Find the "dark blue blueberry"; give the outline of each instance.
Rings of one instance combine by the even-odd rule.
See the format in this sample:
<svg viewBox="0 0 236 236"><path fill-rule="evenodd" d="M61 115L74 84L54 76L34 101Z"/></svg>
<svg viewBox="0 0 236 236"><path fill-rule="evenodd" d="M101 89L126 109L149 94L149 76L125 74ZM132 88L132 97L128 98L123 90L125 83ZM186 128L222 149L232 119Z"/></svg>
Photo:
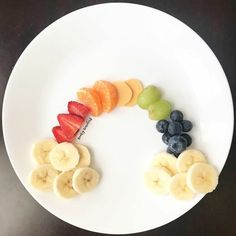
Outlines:
<svg viewBox="0 0 236 236"><path fill-rule="evenodd" d="M187 143L187 147L191 145L192 144L192 140L191 136L185 133L180 135L182 136L182 137L186 139Z"/></svg>
<svg viewBox="0 0 236 236"><path fill-rule="evenodd" d="M167 132L169 122L166 120L159 120L156 125L156 129L161 133L163 133Z"/></svg>
<svg viewBox="0 0 236 236"><path fill-rule="evenodd" d="M162 137L163 142L168 145L168 142L170 138L172 135L167 132L163 134Z"/></svg>
<svg viewBox="0 0 236 236"><path fill-rule="evenodd" d="M167 147L167 151L166 149L167 153L172 154L174 153L168 148Z"/></svg>
<svg viewBox="0 0 236 236"><path fill-rule="evenodd" d="M169 147L166 149L166 152L175 156L176 157L180 156L179 155L179 153L175 153L172 151L171 151Z"/></svg>
<svg viewBox="0 0 236 236"><path fill-rule="evenodd" d="M177 155L178 154L179 154L185 150L187 146L187 142L185 138L180 135L174 135L176 136L172 136L169 140L168 145L169 150L173 152L173 153Z"/></svg>
<svg viewBox="0 0 236 236"><path fill-rule="evenodd" d="M189 132L192 128L193 126L191 121L187 120L183 120L181 123L183 128L183 132Z"/></svg>
<svg viewBox="0 0 236 236"><path fill-rule="evenodd" d="M175 110L171 112L170 116L171 120L176 121L182 121L183 119L183 113L182 112L178 110Z"/></svg>
<svg viewBox="0 0 236 236"><path fill-rule="evenodd" d="M171 123L170 121L168 128L168 132L172 135L181 134L183 130L183 128L181 124L182 123L180 123L176 121L172 121Z"/></svg>
<svg viewBox="0 0 236 236"><path fill-rule="evenodd" d="M169 146L166 151L167 151L167 153L174 155L176 157L180 156L179 155L179 153L174 153L171 149L170 151Z"/></svg>

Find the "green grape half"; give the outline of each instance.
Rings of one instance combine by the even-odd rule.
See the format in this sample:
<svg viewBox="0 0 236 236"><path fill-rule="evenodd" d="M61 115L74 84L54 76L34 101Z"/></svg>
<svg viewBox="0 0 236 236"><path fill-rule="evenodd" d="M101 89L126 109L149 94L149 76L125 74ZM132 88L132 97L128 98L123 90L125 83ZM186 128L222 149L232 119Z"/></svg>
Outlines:
<svg viewBox="0 0 236 236"><path fill-rule="evenodd" d="M170 103L168 101L164 100L160 100L152 104L148 107L149 114L149 118L152 120L156 120L167 119L169 117L172 107Z"/></svg>
<svg viewBox="0 0 236 236"><path fill-rule="evenodd" d="M148 109L149 106L159 100L160 100L161 96L161 94L160 90L156 87L152 85L150 85L145 88L144 89L139 95L137 100L137 104L143 109Z"/></svg>

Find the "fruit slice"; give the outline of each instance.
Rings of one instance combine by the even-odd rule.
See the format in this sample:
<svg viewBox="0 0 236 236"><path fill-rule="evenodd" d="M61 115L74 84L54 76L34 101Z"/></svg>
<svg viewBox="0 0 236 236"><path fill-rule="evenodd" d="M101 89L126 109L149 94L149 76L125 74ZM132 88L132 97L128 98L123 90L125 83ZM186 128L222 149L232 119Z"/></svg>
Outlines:
<svg viewBox="0 0 236 236"><path fill-rule="evenodd" d="M169 117L172 107L170 103L168 101L164 100L160 100L152 104L148 107L149 114L149 118L152 120L158 120L167 119Z"/></svg>
<svg viewBox="0 0 236 236"><path fill-rule="evenodd" d="M205 163L207 162L206 158L203 153L195 149L188 149L180 154L177 160L176 166L179 173L180 172L187 172L188 170L193 164L198 163Z"/></svg>
<svg viewBox="0 0 236 236"><path fill-rule="evenodd" d="M160 152L162 153L157 154L154 158L151 164L152 167L157 168L162 168L167 169L171 176L175 175L177 173L176 164L176 158L172 155L168 153L164 152Z"/></svg>
<svg viewBox="0 0 236 236"><path fill-rule="evenodd" d="M113 110L116 106L118 101L118 93L116 87L111 83L107 81L101 80L98 81L97 80L93 87L97 92L99 95L101 99L103 110L103 112L109 112Z"/></svg>
<svg viewBox="0 0 236 236"><path fill-rule="evenodd" d="M196 163L189 168L187 175L187 184L192 191L205 194L213 191L216 187L218 183L218 174L215 168L211 165L204 163Z"/></svg>
<svg viewBox="0 0 236 236"><path fill-rule="evenodd" d="M117 81L113 82L113 83L116 88L118 92L118 104L116 105L120 106L123 106L130 102L131 99L133 95L133 93L131 89L128 84L123 81Z"/></svg>
<svg viewBox="0 0 236 236"><path fill-rule="evenodd" d="M72 138L69 138L65 135L60 126L55 126L57 127L53 127L52 131L54 136L56 139L58 143L67 142L71 142L73 140L73 136Z"/></svg>
<svg viewBox="0 0 236 236"><path fill-rule="evenodd" d="M91 160L91 156L89 151L87 147L83 145L78 143L74 143L75 147L77 148L80 155L80 159L78 164L77 164L75 168L77 169L83 167L88 167L90 164Z"/></svg>
<svg viewBox="0 0 236 236"><path fill-rule="evenodd" d="M83 168L80 168L75 171L72 180L72 185L76 192L81 193L89 192L90 191L96 187L99 181L100 177L98 173L98 172L91 168L87 167Z"/></svg>
<svg viewBox="0 0 236 236"><path fill-rule="evenodd" d="M99 116L102 112L102 105L101 100L98 93L93 89L91 88L82 88L77 92L77 96L80 101L85 105L90 108L92 116Z"/></svg>
<svg viewBox="0 0 236 236"><path fill-rule="evenodd" d="M51 163L56 170L63 171L68 171L72 169L78 164L80 156L78 151L74 145L70 143L65 142L55 146L51 151L49 155L49 159Z"/></svg>
<svg viewBox="0 0 236 236"><path fill-rule="evenodd" d="M53 189L56 194L57 195L64 198L69 198L73 197L78 194L77 193L73 188L72 185L72 179L74 172L72 171L66 171L61 173L56 177L53 185Z"/></svg>
<svg viewBox="0 0 236 236"><path fill-rule="evenodd" d="M128 106L132 106L136 105L137 101L137 99L139 95L143 90L143 86L141 82L139 80L135 79L128 79L130 80L126 80L125 83L127 83L132 90L133 94L131 100L125 105Z"/></svg>
<svg viewBox="0 0 236 236"><path fill-rule="evenodd" d="M57 145L57 142L53 139L44 139L34 144L32 151L34 159L38 164L48 164L50 163L49 158L49 154L52 149Z"/></svg>
<svg viewBox="0 0 236 236"><path fill-rule="evenodd" d="M32 186L36 189L40 191L48 191L52 190L53 183L58 173L50 164L45 164L39 166L32 171L30 175L30 182Z"/></svg>
<svg viewBox="0 0 236 236"><path fill-rule="evenodd" d="M164 169L162 168L153 168L144 174L144 180L145 184L152 192L160 194L167 194L169 190L169 184L171 179L171 175Z"/></svg>
<svg viewBox="0 0 236 236"><path fill-rule="evenodd" d="M169 191L172 196L178 200L188 200L192 198L193 198L194 194L192 190L187 186L186 174L184 173L179 173L172 177L170 183L169 187Z"/></svg>
<svg viewBox="0 0 236 236"><path fill-rule="evenodd" d="M84 121L84 119L76 115L66 114L59 114L57 117L58 120L62 130L66 137L69 139L73 138L78 131L82 125Z"/></svg>
<svg viewBox="0 0 236 236"><path fill-rule="evenodd" d="M148 109L148 107L152 104L156 102L161 99L161 94L160 90L156 87L152 85L148 85L150 86L145 87L143 91L139 94L137 101L137 104L143 109Z"/></svg>
<svg viewBox="0 0 236 236"><path fill-rule="evenodd" d="M76 115L82 117L84 119L89 115L90 111L90 109L86 106L82 104L75 101L70 101L68 104L68 110L70 114Z"/></svg>

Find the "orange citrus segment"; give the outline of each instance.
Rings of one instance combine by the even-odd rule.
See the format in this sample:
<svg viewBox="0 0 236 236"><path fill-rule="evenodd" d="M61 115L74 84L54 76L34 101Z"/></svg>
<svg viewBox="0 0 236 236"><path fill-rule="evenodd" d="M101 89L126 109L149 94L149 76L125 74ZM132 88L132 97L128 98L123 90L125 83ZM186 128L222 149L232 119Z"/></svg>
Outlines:
<svg viewBox="0 0 236 236"><path fill-rule="evenodd" d="M90 88L82 88L77 92L77 96L78 98L81 102L82 103L87 106L91 109L91 114L94 116L99 116L102 112L102 104L100 98L98 94L94 89Z"/></svg>
<svg viewBox="0 0 236 236"><path fill-rule="evenodd" d="M109 112L114 109L117 104L118 100L118 93L116 87L111 83L107 81L101 80L97 81L96 81L93 87L99 95L102 103L103 111L105 112Z"/></svg>
<svg viewBox="0 0 236 236"><path fill-rule="evenodd" d="M123 106L127 104L131 100L133 92L132 91L128 84L127 84L123 81L117 81L113 82L113 83L117 90L118 94L118 106Z"/></svg>
<svg viewBox="0 0 236 236"><path fill-rule="evenodd" d="M143 88L143 86L141 82L139 80L135 79L130 79L126 81L125 81L129 86L132 90L133 91L133 95L131 99L126 105L127 106L133 106L137 103L137 99L138 95L142 92Z"/></svg>

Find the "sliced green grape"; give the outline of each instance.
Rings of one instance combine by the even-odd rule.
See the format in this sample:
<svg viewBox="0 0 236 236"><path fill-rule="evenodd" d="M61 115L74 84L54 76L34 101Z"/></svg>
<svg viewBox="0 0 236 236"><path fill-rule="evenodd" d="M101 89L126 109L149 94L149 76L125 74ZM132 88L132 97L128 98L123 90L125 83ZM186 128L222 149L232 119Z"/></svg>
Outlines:
<svg viewBox="0 0 236 236"><path fill-rule="evenodd" d="M168 101L164 100L160 100L152 104L148 107L149 114L149 118L152 120L156 120L167 119L169 117L172 107L170 103Z"/></svg>
<svg viewBox="0 0 236 236"><path fill-rule="evenodd" d="M149 106L159 100L160 100L161 96L161 94L160 90L156 87L152 85L150 85L145 88L144 89L139 95L137 100L137 104L143 109L148 109Z"/></svg>

